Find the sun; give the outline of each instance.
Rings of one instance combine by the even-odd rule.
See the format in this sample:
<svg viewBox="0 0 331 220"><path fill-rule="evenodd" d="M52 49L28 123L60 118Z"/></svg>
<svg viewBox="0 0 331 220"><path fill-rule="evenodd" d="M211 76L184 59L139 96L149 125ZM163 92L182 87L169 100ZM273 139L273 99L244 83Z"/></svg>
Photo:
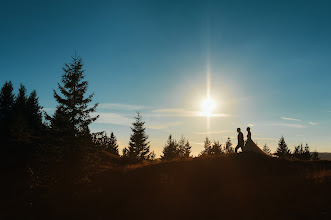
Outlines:
<svg viewBox="0 0 331 220"><path fill-rule="evenodd" d="M206 98L201 104L201 106L202 110L201 115L206 116L211 116L216 107L216 103L213 99L209 98Z"/></svg>

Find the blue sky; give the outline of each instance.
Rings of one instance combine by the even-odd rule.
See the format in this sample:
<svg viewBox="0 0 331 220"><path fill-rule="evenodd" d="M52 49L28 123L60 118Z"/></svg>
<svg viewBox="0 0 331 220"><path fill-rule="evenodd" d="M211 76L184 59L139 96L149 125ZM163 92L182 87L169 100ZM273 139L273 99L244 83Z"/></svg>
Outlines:
<svg viewBox="0 0 331 220"><path fill-rule="evenodd" d="M182 134L192 142L194 155L202 150L202 142L206 136L225 142L228 135L236 145L236 128L251 126L253 138L261 146L266 142L274 151L282 134L292 150L296 144L308 142L313 150L330 152L331 92L329 86L331 79L331 31L329 10L331 5L328 1L106 1L13 1L0 2L0 83L11 80L17 90L21 82L31 91L36 88L42 106L51 113L56 105L52 92L61 78L63 64L70 61L76 50L83 59L90 92L95 92L94 101L100 103L98 110L101 118L91 126L92 131L113 131L118 138L121 147L127 146L130 134L130 125L137 110L141 112L145 120L151 143L151 149L160 154L169 134L179 139ZM217 105L215 112L223 117L211 117L208 127L206 117L197 116L201 102L206 98L207 72L208 67L210 71L210 93Z"/></svg>

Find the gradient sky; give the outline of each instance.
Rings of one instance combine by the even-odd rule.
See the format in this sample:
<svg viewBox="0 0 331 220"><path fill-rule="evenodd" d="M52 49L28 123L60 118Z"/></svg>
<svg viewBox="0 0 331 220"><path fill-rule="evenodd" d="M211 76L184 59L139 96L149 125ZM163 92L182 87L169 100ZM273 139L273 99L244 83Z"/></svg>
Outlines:
<svg viewBox="0 0 331 220"><path fill-rule="evenodd" d="M313 150L331 152L331 92L330 88L331 78L331 3L327 1L192 1L82 1L10 1L0 2L0 85L9 80L13 81L16 93L20 83L24 83L30 93L35 88L45 111L52 112L56 105L52 91L61 80L62 67L76 53L83 58L90 92L95 92L94 102L99 102L98 112L100 119L90 127L92 131L113 131L119 140L120 148L128 145L131 124L136 111L140 111L146 124L151 143L151 149L160 154L170 133L178 140L182 134L193 144L193 154L197 155L202 149L205 136L225 143L228 136L236 146L236 128L251 126L252 137L261 147L265 142L272 150L276 149L279 138L283 135L290 148L298 144L307 142ZM206 98L207 76L208 68L210 73L210 94L217 104L216 112L224 117L212 117L208 127L206 117L197 116L201 102Z"/></svg>

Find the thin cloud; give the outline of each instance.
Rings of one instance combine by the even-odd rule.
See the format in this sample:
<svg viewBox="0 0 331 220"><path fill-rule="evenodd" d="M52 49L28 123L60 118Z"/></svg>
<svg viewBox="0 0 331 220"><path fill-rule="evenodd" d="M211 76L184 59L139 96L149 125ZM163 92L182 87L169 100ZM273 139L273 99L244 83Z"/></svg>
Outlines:
<svg viewBox="0 0 331 220"><path fill-rule="evenodd" d="M246 124L251 127L256 126L253 124Z"/></svg>
<svg viewBox="0 0 331 220"><path fill-rule="evenodd" d="M99 103L98 109L107 109L111 110L109 109L116 110L126 110L130 111L135 110L139 110L148 108L147 106L131 105L127 104L113 103L101 103L100 105Z"/></svg>
<svg viewBox="0 0 331 220"><path fill-rule="evenodd" d="M55 110L55 108L44 108L42 109L48 113L53 113Z"/></svg>
<svg viewBox="0 0 331 220"><path fill-rule="evenodd" d="M300 124L295 124L281 123L275 123L270 125L277 126L289 127L294 128L307 128L307 126Z"/></svg>
<svg viewBox="0 0 331 220"><path fill-rule="evenodd" d="M199 132L192 132L195 134L201 135L216 134L225 134L223 133L233 132L230 130L219 130L217 131L213 131Z"/></svg>
<svg viewBox="0 0 331 220"><path fill-rule="evenodd" d="M167 108L165 109L159 109L153 110L153 112L168 113L179 113L188 112L183 109L177 108Z"/></svg>
<svg viewBox="0 0 331 220"><path fill-rule="evenodd" d="M184 123L180 122L168 122L166 123L158 124L154 124L146 125L147 128L152 129L160 130L167 129L171 127L175 127Z"/></svg>
<svg viewBox="0 0 331 220"><path fill-rule="evenodd" d="M93 113L90 115L94 116L99 115L99 117L96 122L97 123L114 124L119 125L123 125L128 126L132 124L133 120L134 119L130 117L130 118L120 114L114 113L109 113L100 112L96 113Z"/></svg>
<svg viewBox="0 0 331 220"><path fill-rule="evenodd" d="M317 125L319 123L309 122L309 124L313 125Z"/></svg>
<svg viewBox="0 0 331 220"><path fill-rule="evenodd" d="M202 112L196 111L189 111L184 109L176 108L168 108L166 109L159 109L153 110L151 114L149 114L147 115L151 117L155 116L162 117L162 116L169 117L207 117ZM210 114L209 117L230 117L230 115L226 114Z"/></svg>
<svg viewBox="0 0 331 220"><path fill-rule="evenodd" d="M281 119L285 120L296 121L302 121L300 119L290 118L285 117L281 117Z"/></svg>
<svg viewBox="0 0 331 220"><path fill-rule="evenodd" d="M263 138L255 138L253 139L260 140L278 140L280 139L272 138L267 138L261 137Z"/></svg>

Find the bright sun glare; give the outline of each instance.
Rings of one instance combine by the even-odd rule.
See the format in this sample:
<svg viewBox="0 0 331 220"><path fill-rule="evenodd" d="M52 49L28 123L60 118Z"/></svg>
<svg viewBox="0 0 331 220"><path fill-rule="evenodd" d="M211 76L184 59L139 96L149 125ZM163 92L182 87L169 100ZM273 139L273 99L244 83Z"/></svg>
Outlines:
<svg viewBox="0 0 331 220"><path fill-rule="evenodd" d="M205 99L201 104L202 110L201 114L204 116L211 116L212 114L212 113L216 107L216 103L213 99L209 98Z"/></svg>

